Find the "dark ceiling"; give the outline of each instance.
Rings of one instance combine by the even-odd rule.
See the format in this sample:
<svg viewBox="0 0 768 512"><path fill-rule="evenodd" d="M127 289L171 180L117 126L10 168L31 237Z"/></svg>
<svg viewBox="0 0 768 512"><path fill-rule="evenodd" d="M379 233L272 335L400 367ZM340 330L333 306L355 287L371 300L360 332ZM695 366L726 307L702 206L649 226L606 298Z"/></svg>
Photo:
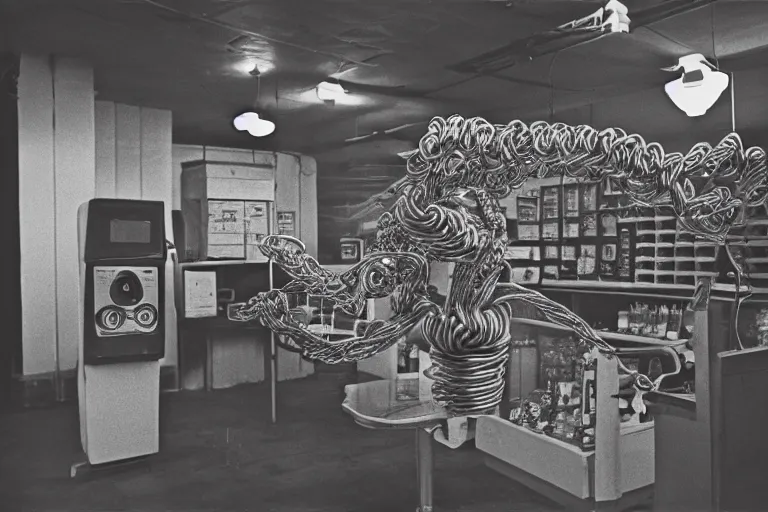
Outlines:
<svg viewBox="0 0 768 512"><path fill-rule="evenodd" d="M723 70L735 73L737 127L745 137L760 141L768 116L765 85L768 81L768 53L761 53L768 31L768 1L626 0L630 18L653 21L644 26L633 26L630 34L613 34L582 45L528 59L521 58L519 41L595 11L602 2L579 0L0 0L0 45L12 50L67 54L87 58L94 64L98 98L173 110L175 142L303 152L318 158L320 211L328 215L335 206L362 202L404 173L398 152L413 149L431 116L458 113L466 116L481 115L495 122L547 119L604 126L617 125L680 150L700 139L714 141L731 129L731 110L728 94L703 118L688 119L663 94L663 84L674 77L659 70L687 53L702 53L718 60ZM232 129L232 116L253 107L277 124L276 133L258 140ZM345 100L329 106L318 99L313 87L330 76L341 81L350 93ZM479 67L484 55L499 48L510 66L484 73ZM649 18L646 13L675 4L682 14L662 20ZM247 64L256 64L261 72L259 79L244 71ZM376 133L380 135L350 143L346 140Z"/></svg>

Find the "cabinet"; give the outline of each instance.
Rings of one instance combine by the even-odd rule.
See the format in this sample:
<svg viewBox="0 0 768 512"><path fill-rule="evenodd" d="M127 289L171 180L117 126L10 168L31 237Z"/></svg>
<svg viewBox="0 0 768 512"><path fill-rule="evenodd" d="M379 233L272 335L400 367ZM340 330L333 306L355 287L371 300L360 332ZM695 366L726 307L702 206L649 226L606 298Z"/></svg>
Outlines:
<svg viewBox="0 0 768 512"><path fill-rule="evenodd" d="M693 346L696 360L695 393L691 396L657 393L648 396L656 423L656 473L655 508L661 510L761 510L768 501L768 489L764 482L768 469L768 450L764 441L765 423L768 418L768 400L764 397L768 381L768 347L759 346L759 339L751 327L755 313L768 308L768 300L763 296L754 296L738 308L734 297L713 294L708 309L696 312L696 338ZM739 343L746 347L738 351Z"/></svg>
<svg viewBox="0 0 768 512"><path fill-rule="evenodd" d="M266 261L256 245L262 237L275 231L275 166L268 164L238 164L202 161L183 163L182 182L182 212L185 228L183 260L230 259L245 259L253 261Z"/></svg>

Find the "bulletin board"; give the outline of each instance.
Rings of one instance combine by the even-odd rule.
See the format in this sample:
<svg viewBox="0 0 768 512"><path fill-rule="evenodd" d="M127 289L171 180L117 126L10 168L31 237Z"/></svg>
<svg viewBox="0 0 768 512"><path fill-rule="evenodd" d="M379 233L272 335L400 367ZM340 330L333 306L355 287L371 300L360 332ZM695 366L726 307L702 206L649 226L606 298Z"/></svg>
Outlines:
<svg viewBox="0 0 768 512"><path fill-rule="evenodd" d="M278 234L296 237L296 213L293 211L277 211L277 228Z"/></svg>
<svg viewBox="0 0 768 512"><path fill-rule="evenodd" d="M208 229L207 233L208 257L218 259L243 259L255 262L266 262L267 258L261 253L258 245L263 238L270 233L270 211L272 203L267 201L221 200L212 199L208 201Z"/></svg>

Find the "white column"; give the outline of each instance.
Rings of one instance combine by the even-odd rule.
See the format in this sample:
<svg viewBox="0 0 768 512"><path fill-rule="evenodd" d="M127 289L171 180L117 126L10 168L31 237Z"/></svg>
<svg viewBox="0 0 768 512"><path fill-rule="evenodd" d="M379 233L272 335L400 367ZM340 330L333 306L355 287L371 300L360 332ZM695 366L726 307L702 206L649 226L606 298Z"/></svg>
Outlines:
<svg viewBox="0 0 768 512"><path fill-rule="evenodd" d="M56 251L55 218L53 96L53 79L49 57L22 54L20 64L20 75L18 81L19 167L19 195L23 370L24 376L54 371L56 362Z"/></svg>

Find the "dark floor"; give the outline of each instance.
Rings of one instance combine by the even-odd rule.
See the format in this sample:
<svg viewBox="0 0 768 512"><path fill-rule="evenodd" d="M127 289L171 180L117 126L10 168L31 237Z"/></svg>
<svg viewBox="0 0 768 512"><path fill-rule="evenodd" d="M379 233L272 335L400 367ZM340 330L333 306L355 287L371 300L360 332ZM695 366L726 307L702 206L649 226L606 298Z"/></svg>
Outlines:
<svg viewBox="0 0 768 512"><path fill-rule="evenodd" d="M372 431L356 425L341 409L342 385L333 379L315 378L279 383L279 424L269 423L269 386L261 384L211 392L185 392L162 395L161 452L147 464L117 473L95 474L73 480L69 478L70 464L82 459L76 405L64 405L51 409L20 412L0 416L0 511L5 512L207 511L302 512L387 512L414 511L417 504L413 431ZM435 449L435 503L437 512L523 512L561 510L550 502L484 466L479 454L470 448L453 451L438 445Z"/></svg>

